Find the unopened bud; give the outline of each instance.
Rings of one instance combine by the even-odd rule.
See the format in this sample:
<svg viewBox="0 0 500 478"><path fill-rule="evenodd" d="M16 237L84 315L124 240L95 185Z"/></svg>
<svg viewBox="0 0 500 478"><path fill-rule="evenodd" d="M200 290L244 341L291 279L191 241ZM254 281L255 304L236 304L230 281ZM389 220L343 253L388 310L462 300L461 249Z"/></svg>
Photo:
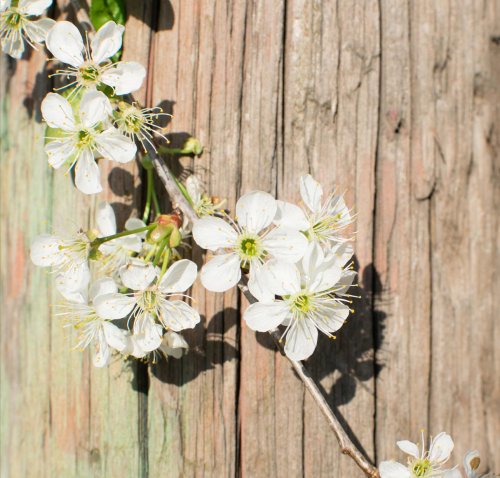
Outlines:
<svg viewBox="0 0 500 478"><path fill-rule="evenodd" d="M142 165L146 170L150 170L154 169L154 166L152 161L148 154L145 154L142 158Z"/></svg>
<svg viewBox="0 0 500 478"><path fill-rule="evenodd" d="M179 229L175 228L172 232L170 236L169 243L169 247L174 248L179 246L182 240L182 235Z"/></svg>
<svg viewBox="0 0 500 478"><path fill-rule="evenodd" d="M155 222L157 224L156 228L150 231L149 232L146 237L146 241L151 244L159 244L167 238L170 238L175 244L178 234L180 234L179 229L182 224L182 214L177 209L169 214L160 215ZM173 248L177 246L169 246Z"/></svg>
<svg viewBox="0 0 500 478"><path fill-rule="evenodd" d="M197 139L190 137L184 144L182 149L182 153L185 154L193 154L197 156L201 155L203 151L203 147L201 143Z"/></svg>
<svg viewBox="0 0 500 478"><path fill-rule="evenodd" d="M89 253L89 259L97 261L102 260L103 256L103 253L97 248L92 248Z"/></svg>

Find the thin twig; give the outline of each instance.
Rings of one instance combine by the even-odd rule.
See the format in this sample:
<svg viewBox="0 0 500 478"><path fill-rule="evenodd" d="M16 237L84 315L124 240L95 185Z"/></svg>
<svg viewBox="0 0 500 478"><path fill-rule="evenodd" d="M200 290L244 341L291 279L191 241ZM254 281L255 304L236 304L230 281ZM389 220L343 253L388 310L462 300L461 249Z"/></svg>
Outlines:
<svg viewBox="0 0 500 478"><path fill-rule="evenodd" d="M342 453L351 457L366 475L371 478L381 478L378 469L367 460L352 442L331 409L302 362L293 360L288 357L280 340L280 330L276 328L269 331L280 353L288 359L293 368L308 390L329 424L338 441ZM173 178L172 174L158 153L157 149L145 142L146 149L161 180L174 206L179 208L191 223L195 224L199 217L181 191ZM92 25L87 12L80 0L71 0L76 12L77 18L80 23ZM246 276L237 285L251 304L258 302L248 289Z"/></svg>

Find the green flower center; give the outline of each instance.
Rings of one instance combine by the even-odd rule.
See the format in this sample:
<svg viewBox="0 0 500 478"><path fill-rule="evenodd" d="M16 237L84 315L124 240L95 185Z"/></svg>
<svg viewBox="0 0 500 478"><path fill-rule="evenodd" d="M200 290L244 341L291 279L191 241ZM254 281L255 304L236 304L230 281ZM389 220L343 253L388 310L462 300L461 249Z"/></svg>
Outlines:
<svg viewBox="0 0 500 478"><path fill-rule="evenodd" d="M432 466L431 462L427 459L419 459L414 461L411 465L411 472L412 470L414 476L419 478L426 477L431 470L432 470Z"/></svg>
<svg viewBox="0 0 500 478"><path fill-rule="evenodd" d="M286 296L284 297L288 302L291 309L295 314L300 315L306 314L311 311L315 309L313 297L314 295L310 293L307 289L304 289L299 292L290 296Z"/></svg>
<svg viewBox="0 0 500 478"><path fill-rule="evenodd" d="M22 16L19 12L9 11L5 16L5 22L9 27L13 29L18 28L22 20Z"/></svg>
<svg viewBox="0 0 500 478"><path fill-rule="evenodd" d="M248 233L241 235L236 245L236 251L242 260L246 262L251 261L255 259L262 260L266 257L267 253L264 249L264 246L261 239L257 234Z"/></svg>
<svg viewBox="0 0 500 478"><path fill-rule="evenodd" d="M140 299L138 300L138 304L141 309L146 312L155 313L158 307L158 294L153 290L145 290L141 295Z"/></svg>
<svg viewBox="0 0 500 478"><path fill-rule="evenodd" d="M82 66L79 70L81 80L82 79L86 82L95 82L98 80L99 76L99 71L95 66L91 65L85 65L87 66Z"/></svg>
<svg viewBox="0 0 500 478"><path fill-rule="evenodd" d="M81 129L76 135L76 137L77 147L81 148L87 146L92 148L95 144L93 130L87 129Z"/></svg>

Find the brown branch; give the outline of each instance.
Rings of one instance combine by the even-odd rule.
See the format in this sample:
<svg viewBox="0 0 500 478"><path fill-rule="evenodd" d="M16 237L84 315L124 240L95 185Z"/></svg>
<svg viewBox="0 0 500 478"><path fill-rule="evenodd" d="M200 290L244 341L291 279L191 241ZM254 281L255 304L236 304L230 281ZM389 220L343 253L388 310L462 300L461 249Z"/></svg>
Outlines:
<svg viewBox="0 0 500 478"><path fill-rule="evenodd" d="M275 328L268 332L273 338L276 345L281 354L287 358L295 371L306 387L326 419L337 439L342 453L351 457L366 475L371 478L381 478L378 469L372 465L368 461L352 442L331 409L302 362L293 360L288 357L280 340L281 338L279 329ZM178 186L169 169L159 155L156 148L145 142L145 147L162 182L174 206L179 208L193 225L199 218L197 214ZM81 23L89 25L89 36L94 32L87 11L80 0L71 0L76 12L77 19ZM250 293L247 285L247 278L243 277L238 284L238 286L251 305L259 301Z"/></svg>

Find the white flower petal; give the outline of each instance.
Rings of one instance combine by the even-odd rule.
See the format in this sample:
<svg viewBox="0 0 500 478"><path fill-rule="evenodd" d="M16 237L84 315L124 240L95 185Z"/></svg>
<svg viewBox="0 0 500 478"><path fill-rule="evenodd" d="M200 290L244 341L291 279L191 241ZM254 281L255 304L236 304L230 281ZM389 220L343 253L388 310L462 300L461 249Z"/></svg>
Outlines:
<svg viewBox="0 0 500 478"><path fill-rule="evenodd" d="M147 288L153 281L156 275L155 269L151 263L144 265L131 263L129 265L121 267L120 274L123 285L133 290L139 291Z"/></svg>
<svg viewBox="0 0 500 478"><path fill-rule="evenodd" d="M146 225L141 219L132 217L128 219L125 224L125 229L128 230L132 230L139 229L147 226ZM143 239L146 237L147 232L146 231L135 234L139 237Z"/></svg>
<svg viewBox="0 0 500 478"><path fill-rule="evenodd" d="M445 470L441 476L441 478L463 478L461 472L457 469L452 469L450 470ZM468 475L468 478L477 478L477 473L474 475Z"/></svg>
<svg viewBox="0 0 500 478"><path fill-rule="evenodd" d="M33 263L38 266L47 266L58 265L64 262L65 258L58 247L62 244L60 236L48 234L43 234L34 238L31 243L30 257Z"/></svg>
<svg viewBox="0 0 500 478"><path fill-rule="evenodd" d="M348 242L345 242L332 247L328 247L329 252L337 257L337 261L336 263L339 267L343 267L352 257L354 253L354 250L352 244Z"/></svg>
<svg viewBox="0 0 500 478"><path fill-rule="evenodd" d="M52 5L52 0L20 0L19 5L19 10L23 13L30 15L38 16L42 14L46 9Z"/></svg>
<svg viewBox="0 0 500 478"><path fill-rule="evenodd" d="M137 358L142 358L147 354L140 347L136 339L130 332L126 331L122 331L124 336L127 341L127 345L125 349L121 353L125 355L131 355Z"/></svg>
<svg viewBox="0 0 500 478"><path fill-rule="evenodd" d="M55 140L51 142L46 144L44 149L48 157L48 161L51 166L55 169L57 169L64 165L68 158L72 156L76 152L76 148L74 146L71 138L63 140Z"/></svg>
<svg viewBox="0 0 500 478"><path fill-rule="evenodd" d="M86 194L95 194L102 191L102 187L100 181L100 171L98 166L96 163L92 154L89 150L83 150L80 156L75 167L75 184L80 191Z"/></svg>
<svg viewBox="0 0 500 478"><path fill-rule="evenodd" d="M49 32L46 41L46 45L49 51L53 54L55 58L76 68L78 68L84 61L82 54L84 47L83 39L77 27L70 22L63 21L57 23Z"/></svg>
<svg viewBox="0 0 500 478"><path fill-rule="evenodd" d="M75 292L71 292L67 289L65 281L63 279L65 275L60 273L55 276L54 283L57 290L62 294L65 299L75 303L84 304L88 303L87 297L86 290Z"/></svg>
<svg viewBox="0 0 500 478"><path fill-rule="evenodd" d="M287 304L283 301L277 301L269 303L256 303L249 306L244 313L244 318L248 326L253 330L264 332L268 331L279 326L285 319L290 310Z"/></svg>
<svg viewBox="0 0 500 478"><path fill-rule="evenodd" d="M445 433L446 432L442 432L433 439L431 447L429 451L429 458L431 461L444 462L449 459L451 453L454 447L454 443L450 436Z"/></svg>
<svg viewBox="0 0 500 478"><path fill-rule="evenodd" d="M480 463L480 453L476 450L470 450L465 456L463 461L463 465L467 476L467 478L477 478L478 476L477 469ZM471 463L474 459L474 468ZM456 478L454 477L448 477L451 478Z"/></svg>
<svg viewBox="0 0 500 478"><path fill-rule="evenodd" d="M414 443L407 440L396 441L397 446L405 453L415 458L419 458L420 454L418 446Z"/></svg>
<svg viewBox="0 0 500 478"><path fill-rule="evenodd" d="M321 208L321 203L323 195L323 190L320 184L313 179L311 175L305 175L300 178L300 191L303 202L305 203L312 212L319 212Z"/></svg>
<svg viewBox="0 0 500 478"><path fill-rule="evenodd" d="M183 292L192 286L197 276L197 267L195 263L189 260L185 259L176 262L169 268L161 280L159 287L160 290L165 293L170 293Z"/></svg>
<svg viewBox="0 0 500 478"><path fill-rule="evenodd" d="M53 28L56 23L56 21L48 18L44 18L37 21L29 22L26 25L26 30L30 38L34 42L41 43L45 42L48 32Z"/></svg>
<svg viewBox="0 0 500 478"><path fill-rule="evenodd" d="M124 95L136 91L141 87L146 74L145 68L140 64L136 62L117 62L114 67L107 70L101 75L101 78L104 83L113 88L116 95Z"/></svg>
<svg viewBox="0 0 500 478"><path fill-rule="evenodd" d="M268 275L267 279L270 289L274 294L283 296L284 295L291 295L301 290L301 280L298 267L294 264L288 262L275 259L266 263L268 270Z"/></svg>
<svg viewBox="0 0 500 478"><path fill-rule="evenodd" d="M80 116L83 123L86 127L91 127L101 122L105 122L113 111L108 97L102 92L94 90L95 91L88 91L83 94L80 105Z"/></svg>
<svg viewBox="0 0 500 478"><path fill-rule="evenodd" d="M220 248L230 247L237 238L237 233L229 224L220 218L212 217L206 217L196 221L193 227L193 237L197 244L204 249L216 250Z"/></svg>
<svg viewBox="0 0 500 478"><path fill-rule="evenodd" d="M240 260L236 254L226 254L222 255L216 256L204 265L201 271L201 282L206 289L213 292L223 292L229 290L231 287L236 286L241 277Z"/></svg>
<svg viewBox="0 0 500 478"><path fill-rule="evenodd" d="M270 290L269 284L267 279L268 273L268 269L266 264L256 264L254 263L250 265L250 269L248 287L253 296L260 302L271 302L274 298L275 294Z"/></svg>
<svg viewBox="0 0 500 478"><path fill-rule="evenodd" d="M357 276L357 272L348 270L350 271L343 271L341 277L337 283L335 289L335 295L344 295L348 293L350 287L354 281Z"/></svg>
<svg viewBox="0 0 500 478"><path fill-rule="evenodd" d="M343 326L346 319L349 314L350 310L347 305L340 303L325 302L323 307L316 310L314 316L310 316L312 321L318 324L319 327L324 330L331 333L335 332Z"/></svg>
<svg viewBox="0 0 500 478"><path fill-rule="evenodd" d="M41 109L42 115L48 126L55 128L59 128L68 131L74 130L76 127L76 123L71 106L67 100L60 95L55 93L48 93L41 104Z"/></svg>
<svg viewBox="0 0 500 478"><path fill-rule="evenodd" d="M201 199L201 190L199 182L196 176L192 175L190 175L186 180L186 189L190 197L194 204L198 203Z"/></svg>
<svg viewBox="0 0 500 478"><path fill-rule="evenodd" d="M296 205L278 200L276 201L277 207L277 212L273 221L276 226L281 227L285 227L301 231L309 230L309 223L302 209Z"/></svg>
<svg viewBox="0 0 500 478"><path fill-rule="evenodd" d="M121 352L125 349L127 345L127 341L122 332L119 328L110 322L104 321L102 324L103 329L106 341L111 347Z"/></svg>
<svg viewBox="0 0 500 478"><path fill-rule="evenodd" d="M120 241L121 247L126 250L135 252L139 253L141 251L142 247L142 241L141 239L138 235L134 234L132 235L123 237Z"/></svg>
<svg viewBox="0 0 500 478"><path fill-rule="evenodd" d="M166 346L172 349L177 349L182 348L189 349L189 345L183 337L177 333L169 330L164 334L163 341Z"/></svg>
<svg viewBox="0 0 500 478"><path fill-rule="evenodd" d="M292 323L286 337L285 352L288 357L293 360L303 360L309 357L314 351L317 343L318 331L315 325L309 320L296 319Z"/></svg>
<svg viewBox="0 0 500 478"><path fill-rule="evenodd" d="M137 146L131 139L119 133L117 129L113 127L110 127L96 137L96 142L98 145L98 150L104 158L122 163L130 162L135 156L137 152Z"/></svg>
<svg viewBox="0 0 500 478"><path fill-rule="evenodd" d="M93 362L94 366L99 367L105 367L109 363L110 355L110 349L105 337L104 330L100 327L95 343L96 347L96 351L93 357Z"/></svg>
<svg viewBox="0 0 500 478"><path fill-rule="evenodd" d="M135 338L139 346L143 351L148 353L159 348L162 342L163 329L161 325L155 323L153 314L145 313L140 318L136 319L133 330Z"/></svg>
<svg viewBox="0 0 500 478"><path fill-rule="evenodd" d="M200 315L195 309L184 302L179 300L169 302L169 301L163 302L160 307L160 318L164 326L172 330L177 332L184 329L193 328L200 322Z"/></svg>
<svg viewBox="0 0 500 478"><path fill-rule="evenodd" d="M87 260L78 264L71 266L64 272L61 280L65 283L65 286L68 292L77 292L81 291L86 288L90 282L91 276Z"/></svg>
<svg viewBox="0 0 500 478"><path fill-rule="evenodd" d="M114 21L109 21L100 27L91 43L92 58L96 63L100 63L114 55L122 47L122 38L125 27L121 25L117 25Z"/></svg>
<svg viewBox="0 0 500 478"><path fill-rule="evenodd" d="M112 294L98 295L94 301L94 307L98 315L102 318L108 320L113 320L120 319L127 316L133 309L136 303L136 299L133 297L118 293L114 293Z"/></svg>
<svg viewBox="0 0 500 478"><path fill-rule="evenodd" d="M325 270L316 276L314 280L310 285L310 291L317 292L326 291L334 288L340 279L342 274L342 270L334 265Z"/></svg>
<svg viewBox="0 0 500 478"><path fill-rule="evenodd" d="M264 239L265 247L268 252L275 257L275 258L294 263L299 261L305 254L309 243L306 237L299 231L280 227L272 230Z"/></svg>
<svg viewBox="0 0 500 478"><path fill-rule="evenodd" d="M379 466L379 470L381 478L410 478L410 473L408 469L403 465L397 462L393 461L382 461Z"/></svg>
<svg viewBox="0 0 500 478"><path fill-rule="evenodd" d="M114 211L112 207L109 203L105 202L100 202L97 207L96 218L97 225L102 236L108 236L116 234L117 230L116 221L116 217Z"/></svg>
<svg viewBox="0 0 500 478"><path fill-rule="evenodd" d="M323 250L319 244L314 242L309 243L305 254L301 262L302 272L309 277L314 278L316 274L315 273L316 268L318 268L321 263L325 261L325 256Z"/></svg>
<svg viewBox="0 0 500 478"><path fill-rule="evenodd" d="M271 224L276 214L277 209L276 200L269 194L262 191L253 191L246 194L239 199L237 203L235 212L239 225L247 230L247 231L257 233Z"/></svg>
<svg viewBox="0 0 500 478"><path fill-rule="evenodd" d="M9 8L11 4L11 0L0 0L0 12L2 12Z"/></svg>
<svg viewBox="0 0 500 478"><path fill-rule="evenodd" d="M90 289L89 294L90 300L93 301L100 295L109 294L113 294L118 292L118 288L115 282L112 278L106 277L95 281Z"/></svg>
<svg viewBox="0 0 500 478"><path fill-rule="evenodd" d="M1 44L2 42L2 50L13 58L16 59L21 59L25 49L24 44L24 40L21 38L17 40L14 40L14 37L10 39L2 39Z"/></svg>

